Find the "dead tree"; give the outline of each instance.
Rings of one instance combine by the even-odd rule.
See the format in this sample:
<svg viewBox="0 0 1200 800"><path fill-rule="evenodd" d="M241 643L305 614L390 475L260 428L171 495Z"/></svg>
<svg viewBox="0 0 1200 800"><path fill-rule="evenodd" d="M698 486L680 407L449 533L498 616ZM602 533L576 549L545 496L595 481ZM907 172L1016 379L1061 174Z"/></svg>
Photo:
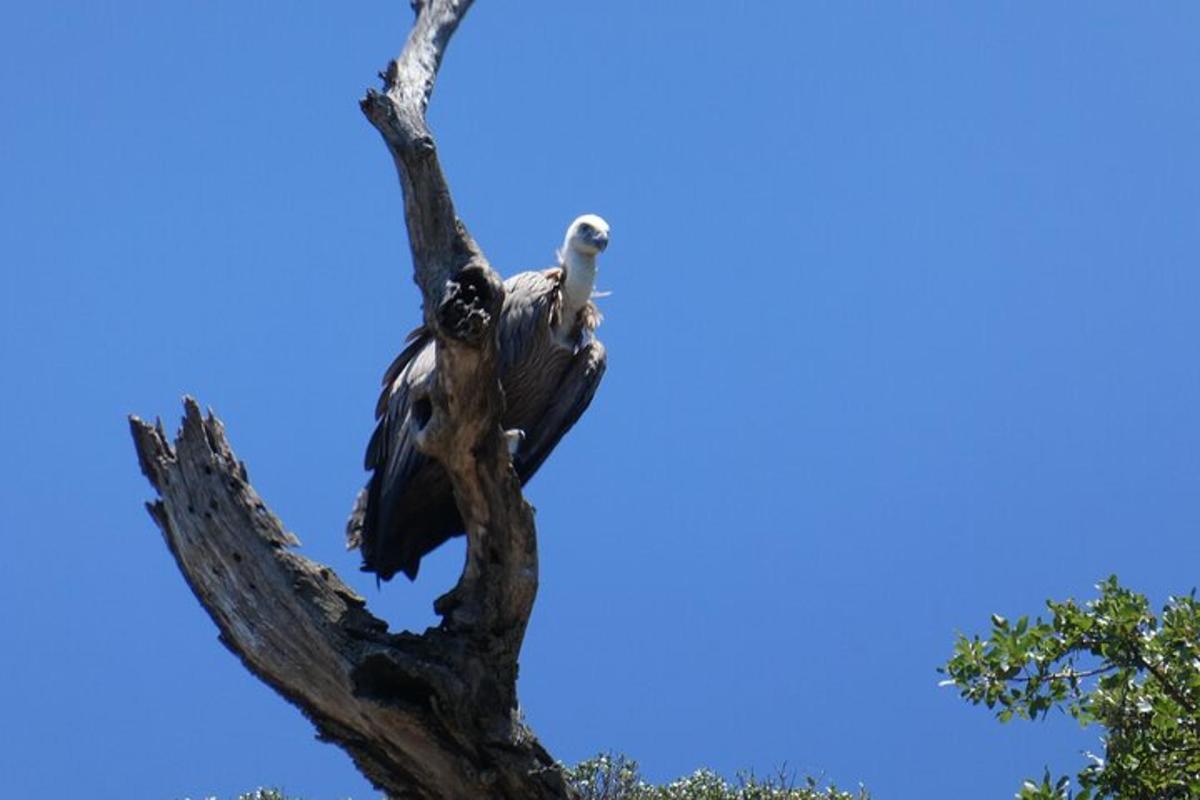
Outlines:
<svg viewBox="0 0 1200 800"><path fill-rule="evenodd" d="M255 674L303 711L316 726L319 736L344 748L374 785L394 798L572 798L560 769L519 718L516 694L517 660L537 589L537 553L533 518L510 463L500 423L503 400L497 377L496 325L504 287L457 216L424 115L443 53L472 0L412 0L417 19L399 57L386 68L383 91L369 90L360 107L385 140L399 174L416 281L423 295L425 323L436 333L437 380L432 415L419 446L447 468L468 534L467 561L457 586L434 605L444 621L423 634L393 634L331 570L290 550L298 543L258 496L213 414L203 417L195 400L186 399L182 430L172 446L161 427L132 418L131 425L141 468L161 498L147 505L190 587L220 629L220 639Z"/></svg>

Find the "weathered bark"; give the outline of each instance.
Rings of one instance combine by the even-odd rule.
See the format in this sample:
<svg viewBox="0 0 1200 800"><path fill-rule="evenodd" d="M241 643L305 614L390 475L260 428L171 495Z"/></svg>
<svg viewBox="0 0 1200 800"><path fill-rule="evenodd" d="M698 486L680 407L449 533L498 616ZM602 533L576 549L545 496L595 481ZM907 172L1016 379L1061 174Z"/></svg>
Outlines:
<svg viewBox="0 0 1200 800"><path fill-rule="evenodd" d="M344 747L375 786L396 798L569 798L573 794L553 760L519 719L516 695L517 660L537 587L536 539L531 509L523 500L499 424L504 401L497 377L496 327L504 286L458 219L425 122L425 111L444 49L471 2L467 0L414 1L417 19L401 55L387 67L384 92L369 92L361 107L388 144L400 177L416 281L422 290L426 322L436 334L438 375L433 414L418 445L447 468L468 533L467 561L457 586L436 603L443 624L422 634L393 634L333 572L290 551L297 542L252 489L215 416L202 417L196 402L186 398L182 431L172 447L161 427L130 418L141 467L161 498L147 505L190 587L218 625L222 642L254 673L300 708L315 724L321 737Z"/></svg>

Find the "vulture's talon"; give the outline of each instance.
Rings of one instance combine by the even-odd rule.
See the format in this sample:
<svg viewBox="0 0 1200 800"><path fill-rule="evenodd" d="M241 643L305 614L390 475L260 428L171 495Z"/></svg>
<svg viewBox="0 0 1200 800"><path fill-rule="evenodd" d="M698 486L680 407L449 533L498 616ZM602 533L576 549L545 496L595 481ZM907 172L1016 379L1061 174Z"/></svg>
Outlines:
<svg viewBox="0 0 1200 800"><path fill-rule="evenodd" d="M505 431L505 437L509 455L511 459L516 456L520 447L526 436L525 432L520 429L512 429Z"/></svg>

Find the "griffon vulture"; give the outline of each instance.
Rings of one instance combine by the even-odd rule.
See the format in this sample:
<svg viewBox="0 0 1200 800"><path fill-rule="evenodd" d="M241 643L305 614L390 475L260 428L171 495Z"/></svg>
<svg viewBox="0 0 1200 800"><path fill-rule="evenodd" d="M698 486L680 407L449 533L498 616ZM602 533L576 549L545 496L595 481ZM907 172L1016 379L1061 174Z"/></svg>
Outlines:
<svg viewBox="0 0 1200 800"><path fill-rule="evenodd" d="M607 247L609 227L599 216L583 215L568 226L557 268L520 273L508 279L499 327L500 378L507 403L502 422L505 430L522 432L509 437L514 466L522 484L529 480L552 450L588 406L604 372L605 352L593 335L601 317L592 299L599 255ZM435 379L434 338L423 326L409 335L409 343L384 373L383 390L376 408L377 425L366 450L365 468L373 473L360 495L347 527L348 546L361 548L364 569L387 581L398 571L415 580L423 556L464 529L447 474L437 462L417 450L414 433L430 416L428 395Z"/></svg>

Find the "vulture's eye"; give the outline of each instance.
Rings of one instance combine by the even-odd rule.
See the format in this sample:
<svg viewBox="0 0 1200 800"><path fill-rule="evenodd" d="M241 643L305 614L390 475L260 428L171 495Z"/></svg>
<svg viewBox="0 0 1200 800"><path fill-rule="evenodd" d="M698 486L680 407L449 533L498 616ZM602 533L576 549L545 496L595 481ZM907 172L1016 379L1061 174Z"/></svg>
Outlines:
<svg viewBox="0 0 1200 800"><path fill-rule="evenodd" d="M584 224L579 227L579 233L586 235L592 233L592 227L588 224Z"/></svg>

